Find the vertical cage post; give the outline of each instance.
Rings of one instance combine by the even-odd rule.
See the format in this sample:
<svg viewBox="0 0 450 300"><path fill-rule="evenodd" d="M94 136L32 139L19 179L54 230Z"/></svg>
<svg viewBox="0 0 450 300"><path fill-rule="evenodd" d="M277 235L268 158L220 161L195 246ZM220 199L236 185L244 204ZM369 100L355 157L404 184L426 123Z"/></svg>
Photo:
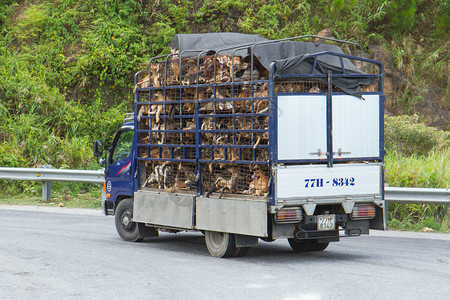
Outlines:
<svg viewBox="0 0 450 300"><path fill-rule="evenodd" d="M332 122L332 74L329 70L327 79L328 81L327 105L327 159L328 167L333 167L333 143Z"/></svg>

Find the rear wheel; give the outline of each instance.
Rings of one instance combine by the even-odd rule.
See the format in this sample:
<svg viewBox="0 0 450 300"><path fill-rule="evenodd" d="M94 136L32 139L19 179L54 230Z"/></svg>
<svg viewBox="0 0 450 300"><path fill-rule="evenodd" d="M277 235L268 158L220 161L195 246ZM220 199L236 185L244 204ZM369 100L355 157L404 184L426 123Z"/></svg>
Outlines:
<svg viewBox="0 0 450 300"><path fill-rule="evenodd" d="M313 251L322 251L326 249L328 247L329 243L330 242L325 242L327 243L318 243L314 249Z"/></svg>
<svg viewBox="0 0 450 300"><path fill-rule="evenodd" d="M210 254L215 257L223 257L221 258L231 257L237 255L239 251L237 249L235 243L235 239L234 234L209 231L205 231L205 240L207 248Z"/></svg>
<svg viewBox="0 0 450 300"><path fill-rule="evenodd" d="M136 223L132 221L133 213L133 204L131 198L127 198L122 200L117 207L115 215L115 223L116 229L119 235L122 239L126 241L137 242L143 239L139 237L138 228Z"/></svg>
<svg viewBox="0 0 450 300"><path fill-rule="evenodd" d="M317 240L298 240L298 241L292 238L288 238L289 245L290 245L294 252L306 252L313 251L316 247L318 244L317 245Z"/></svg>
<svg viewBox="0 0 450 300"><path fill-rule="evenodd" d="M248 252L250 248L251 247L237 247L235 252L234 255L236 257L241 257L245 256Z"/></svg>

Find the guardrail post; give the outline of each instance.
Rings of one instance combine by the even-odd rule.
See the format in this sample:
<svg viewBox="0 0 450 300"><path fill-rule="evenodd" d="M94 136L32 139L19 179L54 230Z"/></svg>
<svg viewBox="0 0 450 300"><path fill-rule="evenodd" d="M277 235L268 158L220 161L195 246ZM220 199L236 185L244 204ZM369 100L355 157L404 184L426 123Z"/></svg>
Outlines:
<svg viewBox="0 0 450 300"><path fill-rule="evenodd" d="M43 181L42 184L42 200L45 201L50 201L52 197L51 198L52 188L52 182L50 181ZM51 169L52 167L52 165L43 165L42 168L47 169Z"/></svg>
<svg viewBox="0 0 450 300"><path fill-rule="evenodd" d="M385 201L384 208L384 225L386 231L388 228L388 202Z"/></svg>

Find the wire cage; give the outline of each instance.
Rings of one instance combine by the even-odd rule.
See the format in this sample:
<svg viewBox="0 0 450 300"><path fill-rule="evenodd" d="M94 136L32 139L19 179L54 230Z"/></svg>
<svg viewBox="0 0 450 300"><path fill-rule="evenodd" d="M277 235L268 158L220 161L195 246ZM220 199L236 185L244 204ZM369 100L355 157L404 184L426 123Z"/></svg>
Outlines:
<svg viewBox="0 0 450 300"><path fill-rule="evenodd" d="M179 86L160 88L150 88L144 92L139 91L137 104L139 111L137 118L138 126L138 135L139 159L146 161L145 167L147 175L141 186L173 192L191 190L196 190L198 181L204 195L218 194L220 198L224 194L237 194L253 196L266 196L268 184L265 179L269 176L268 160L269 156L269 101L267 97L267 84L263 83L250 84L237 82L225 85L213 85L201 87ZM264 176L254 174L263 172Z"/></svg>
<svg viewBox="0 0 450 300"><path fill-rule="evenodd" d="M211 53L207 51L194 50L194 51L171 54L151 59L146 72L141 72L136 78L135 94L136 98L138 149L138 159L145 170L146 177L140 180L141 186L174 192L191 190L207 196L244 195L255 197L267 196L270 183L269 142L269 116L275 113L270 111L269 85L269 73L254 55L251 60L220 52ZM328 93L329 89L326 75L310 75L306 76L284 77L273 82L273 90L274 94L309 93ZM355 59L365 71L373 73L377 71L371 64ZM369 86L363 87L362 92L379 90L380 79ZM341 91L333 84L332 93Z"/></svg>

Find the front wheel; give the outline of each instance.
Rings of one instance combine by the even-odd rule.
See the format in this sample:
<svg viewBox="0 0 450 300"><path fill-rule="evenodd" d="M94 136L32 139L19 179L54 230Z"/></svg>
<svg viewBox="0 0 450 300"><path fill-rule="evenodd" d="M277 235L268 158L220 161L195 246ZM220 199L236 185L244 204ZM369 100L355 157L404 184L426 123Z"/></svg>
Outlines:
<svg viewBox="0 0 450 300"><path fill-rule="evenodd" d="M127 198L122 200L117 207L115 215L115 223L116 229L119 235L122 239L126 241L137 242L143 239L139 237L138 228L136 223L132 221L133 213L133 203L131 198Z"/></svg>
<svg viewBox="0 0 450 300"><path fill-rule="evenodd" d="M205 242L208 250L211 255L215 257L220 257L225 258L234 256L239 254L235 244L235 239L234 234L219 232L209 231L205 231Z"/></svg>

